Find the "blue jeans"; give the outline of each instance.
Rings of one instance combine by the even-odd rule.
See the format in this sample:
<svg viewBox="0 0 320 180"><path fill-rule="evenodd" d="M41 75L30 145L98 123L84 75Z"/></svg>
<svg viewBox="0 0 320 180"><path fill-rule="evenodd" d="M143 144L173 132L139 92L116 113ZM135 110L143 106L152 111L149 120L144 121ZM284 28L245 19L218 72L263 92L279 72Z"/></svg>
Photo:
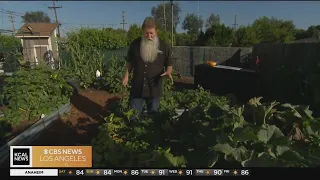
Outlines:
<svg viewBox="0 0 320 180"><path fill-rule="evenodd" d="M144 108L144 102L146 102L147 108L148 113L152 113L157 112L160 104L160 98L130 98L130 108L135 110L139 112L141 114L143 112Z"/></svg>

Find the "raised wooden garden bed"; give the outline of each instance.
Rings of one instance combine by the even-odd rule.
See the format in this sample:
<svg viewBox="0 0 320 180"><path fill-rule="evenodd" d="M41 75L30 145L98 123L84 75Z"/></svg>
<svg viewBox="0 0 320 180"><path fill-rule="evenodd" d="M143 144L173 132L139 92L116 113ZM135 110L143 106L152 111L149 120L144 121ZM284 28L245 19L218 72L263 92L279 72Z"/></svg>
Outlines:
<svg viewBox="0 0 320 180"><path fill-rule="evenodd" d="M35 120L27 122L24 122L20 125L14 128L16 130L12 132L11 131L11 135L6 137L2 144L1 143L0 152L0 164L2 164L9 157L10 147L11 146L15 146L26 145L32 143L40 134L44 129L51 125L54 121L58 119L60 115L66 113L70 111L70 103L66 103L68 104L63 105L58 109L50 114L39 120Z"/></svg>

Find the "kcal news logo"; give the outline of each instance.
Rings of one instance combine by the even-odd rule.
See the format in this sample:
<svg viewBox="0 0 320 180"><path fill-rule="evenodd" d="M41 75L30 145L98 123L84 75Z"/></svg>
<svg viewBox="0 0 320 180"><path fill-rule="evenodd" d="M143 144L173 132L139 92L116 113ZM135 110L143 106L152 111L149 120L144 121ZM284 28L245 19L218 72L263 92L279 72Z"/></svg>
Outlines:
<svg viewBox="0 0 320 180"><path fill-rule="evenodd" d="M32 146L10 146L10 167L32 167Z"/></svg>

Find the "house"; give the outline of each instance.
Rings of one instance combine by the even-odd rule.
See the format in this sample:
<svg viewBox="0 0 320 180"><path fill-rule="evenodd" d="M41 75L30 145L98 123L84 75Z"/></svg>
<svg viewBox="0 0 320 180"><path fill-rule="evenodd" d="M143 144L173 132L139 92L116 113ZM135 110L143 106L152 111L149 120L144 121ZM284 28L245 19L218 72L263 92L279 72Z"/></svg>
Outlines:
<svg viewBox="0 0 320 180"><path fill-rule="evenodd" d="M58 58L58 53L57 32L56 30L59 24L55 23L26 23L21 27L15 35L15 37L21 39L21 44L22 42L24 60L32 65L38 64L41 61L48 61L52 62Z"/></svg>

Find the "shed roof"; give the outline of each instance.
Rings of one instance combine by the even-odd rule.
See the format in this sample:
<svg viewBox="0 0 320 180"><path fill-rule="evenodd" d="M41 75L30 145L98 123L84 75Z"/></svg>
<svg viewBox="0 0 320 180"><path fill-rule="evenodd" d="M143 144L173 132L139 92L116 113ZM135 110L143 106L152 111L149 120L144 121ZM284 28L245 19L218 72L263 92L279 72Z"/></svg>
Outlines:
<svg viewBox="0 0 320 180"><path fill-rule="evenodd" d="M58 26L58 24L56 23L25 23L18 31L15 36L32 36L36 37L43 36L51 36L54 31Z"/></svg>

